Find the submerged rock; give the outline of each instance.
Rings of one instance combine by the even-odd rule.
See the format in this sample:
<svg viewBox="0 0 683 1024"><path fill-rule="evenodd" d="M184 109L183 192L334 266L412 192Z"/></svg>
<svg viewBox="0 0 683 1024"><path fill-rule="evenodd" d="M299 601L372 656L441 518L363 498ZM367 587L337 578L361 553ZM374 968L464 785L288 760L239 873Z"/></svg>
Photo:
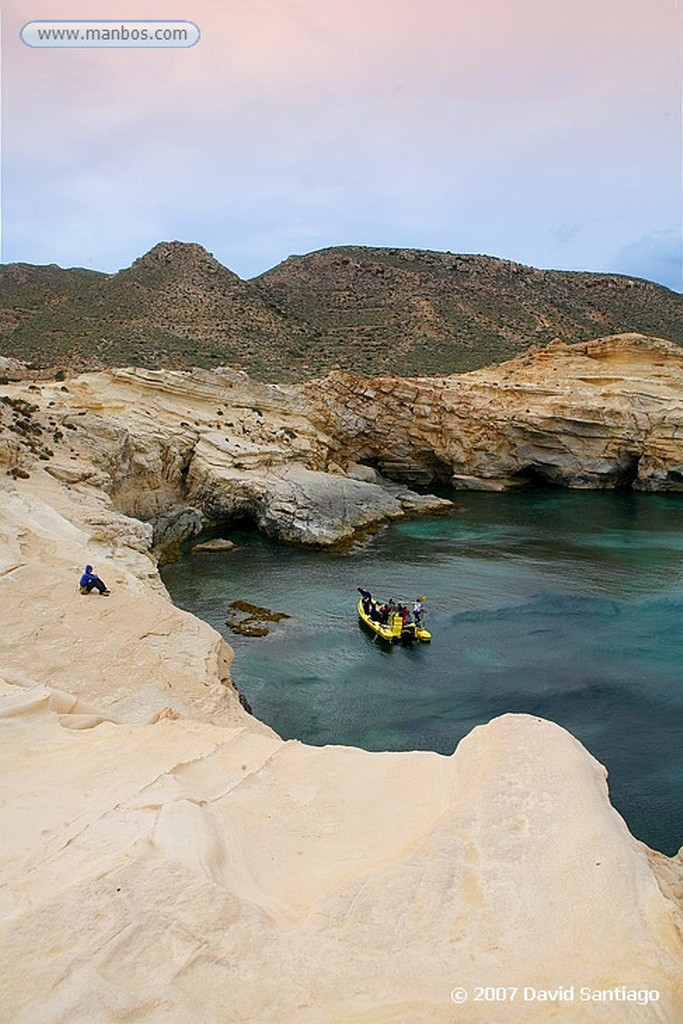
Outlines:
<svg viewBox="0 0 683 1024"><path fill-rule="evenodd" d="M262 637L268 635L270 631L269 628L262 625L256 620L252 621L251 619L235 620L227 619L226 624L234 634L252 637Z"/></svg>
<svg viewBox="0 0 683 1024"><path fill-rule="evenodd" d="M194 555L204 552L223 552L230 551L236 548L237 544L227 539L218 538L198 543L192 546L191 554Z"/></svg>
<svg viewBox="0 0 683 1024"><path fill-rule="evenodd" d="M238 614L230 617L226 620L226 625L236 634L247 636L258 637L267 635L271 631L263 623L270 622L278 622L291 617L288 613L277 612L244 600L235 600L228 606Z"/></svg>
<svg viewBox="0 0 683 1024"><path fill-rule="evenodd" d="M265 607L254 604L244 600L236 600L231 603L229 607L249 615L253 618L263 621L269 621L276 622L292 617L287 613L273 611Z"/></svg>

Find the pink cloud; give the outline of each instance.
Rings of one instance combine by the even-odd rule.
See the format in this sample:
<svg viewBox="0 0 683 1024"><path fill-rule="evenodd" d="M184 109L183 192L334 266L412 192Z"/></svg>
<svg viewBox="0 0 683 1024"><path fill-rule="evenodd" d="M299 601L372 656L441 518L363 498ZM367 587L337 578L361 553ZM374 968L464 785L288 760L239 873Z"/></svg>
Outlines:
<svg viewBox="0 0 683 1024"><path fill-rule="evenodd" d="M105 231L120 239L127 210L131 239L141 224L152 243L155 233L229 236L236 246L253 251L269 234L273 254L305 235L323 245L345 240L456 247L460 244L513 256L524 240L551 237L554 226L591 222L593 232L603 230L612 252L632 238L671 227L663 210L675 206L661 168L671 169L680 127L679 17L669 0L562 0L250 0L97 0L32 0L29 18L191 18L201 27L202 41L191 50L29 50L17 38L28 12L24 0L4 0L4 32L6 195L21 204L21 246L31 237L31 213L24 196L34 181L48 203L58 232L60 200L75 238L87 237L88 225L110 204L115 210ZM596 209L608 227L596 226Z"/></svg>

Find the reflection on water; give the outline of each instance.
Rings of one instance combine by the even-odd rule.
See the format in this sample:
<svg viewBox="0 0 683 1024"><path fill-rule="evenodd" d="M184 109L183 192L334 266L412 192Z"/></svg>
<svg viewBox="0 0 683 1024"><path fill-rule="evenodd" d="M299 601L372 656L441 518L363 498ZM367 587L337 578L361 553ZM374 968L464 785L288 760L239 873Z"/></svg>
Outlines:
<svg viewBox="0 0 683 1024"><path fill-rule="evenodd" d="M681 813L683 725L683 533L680 528L683 500L677 496L552 491L464 495L454 516L395 523L343 555L277 546L252 531L236 530L229 536L241 546L231 553L200 555L164 569L164 579L176 603L207 620L224 634L237 652L232 673L256 712L283 736L316 744L344 743L376 750L431 749L448 754L471 728L505 712L525 712L550 718L572 731L609 770L612 798L636 836L671 854L683 841ZM359 629L354 615L357 585L399 600L427 594L432 645L407 650L384 648ZM224 627L228 603L239 597L293 615L260 640L234 636Z"/></svg>

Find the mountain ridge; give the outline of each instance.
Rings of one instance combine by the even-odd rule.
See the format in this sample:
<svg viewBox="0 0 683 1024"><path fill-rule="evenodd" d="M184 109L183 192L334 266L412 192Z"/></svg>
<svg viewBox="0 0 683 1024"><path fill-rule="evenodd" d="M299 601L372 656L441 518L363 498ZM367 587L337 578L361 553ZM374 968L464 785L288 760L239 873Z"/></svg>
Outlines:
<svg viewBox="0 0 683 1024"><path fill-rule="evenodd" d="M80 268L11 264L3 266L0 287L0 347L4 354L38 364L87 369L124 364L173 367L235 365L262 379L293 380L316 376L336 367L366 374L391 373L401 376L468 371L506 359L522 351L557 339L567 342L587 341L602 334L636 331L683 343L683 296L646 279L584 271L543 270L495 257L406 248L337 246L291 256L264 273L246 281L227 268L198 243L162 242L113 275Z"/></svg>

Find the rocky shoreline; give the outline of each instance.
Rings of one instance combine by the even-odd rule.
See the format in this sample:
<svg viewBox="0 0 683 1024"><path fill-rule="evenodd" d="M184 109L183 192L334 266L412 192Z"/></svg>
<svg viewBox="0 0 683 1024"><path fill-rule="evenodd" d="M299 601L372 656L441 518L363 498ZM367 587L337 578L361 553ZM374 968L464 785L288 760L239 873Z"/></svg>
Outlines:
<svg viewBox="0 0 683 1024"><path fill-rule="evenodd" d="M450 502L413 491L454 480L466 486L505 487L536 479L566 485L683 490L682 355L666 342L623 335L582 346L554 346L499 367L458 378L369 381L336 373L313 385L269 387L232 372L115 370L63 380L21 378L0 387L0 653L0 720L4 730L0 933L9 952L0 965L0 1001L12 1024L136 1020L151 1024L236 1021L320 1024L386 1024L453 1021L452 990L467 989L469 1024L492 1024L491 1004L475 1001L477 989L631 986L659 993L648 1005L601 1004L601 1023L678 1022L683 1015L681 956L683 863L636 842L609 802L605 772L573 737L554 724L527 715L505 715L472 732L450 757L427 753L383 754L283 741L243 709L230 680L231 649L210 627L171 605L157 572L158 561L209 522L244 515L281 541L333 545L387 519L451 508ZM111 598L81 597L75 583L85 560L92 562L111 588ZM503 1007L506 1023L547 1024L547 1007L520 999ZM558 1021L585 1024L586 1005L566 1000Z"/></svg>
<svg viewBox="0 0 683 1024"><path fill-rule="evenodd" d="M554 344L490 369L448 378L357 378L340 372L306 385L266 385L231 370L181 372L132 369L85 374L66 382L44 380L6 385L0 408L0 465L17 480L39 466L65 485L106 494L113 509L153 525L152 547L158 556L170 557L181 541L201 531L207 523L249 517L264 533L283 541L326 546L347 540L363 528L406 515L449 511L449 501L423 492L436 488L499 490L539 483L582 488L630 488L647 491L683 491L683 355L677 345L636 335L620 335L581 345Z"/></svg>

